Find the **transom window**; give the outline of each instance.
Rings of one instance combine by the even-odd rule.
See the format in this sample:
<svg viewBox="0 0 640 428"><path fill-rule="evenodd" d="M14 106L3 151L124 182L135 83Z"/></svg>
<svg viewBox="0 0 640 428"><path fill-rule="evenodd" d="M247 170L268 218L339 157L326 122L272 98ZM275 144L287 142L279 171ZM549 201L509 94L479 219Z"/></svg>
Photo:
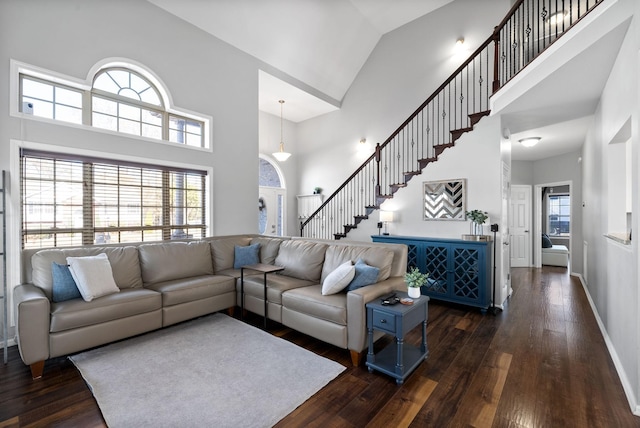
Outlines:
<svg viewBox="0 0 640 428"><path fill-rule="evenodd" d="M21 110L22 112L45 118L80 124L82 123L82 91L27 76L22 76L21 81L21 97L22 103Z"/></svg>
<svg viewBox="0 0 640 428"><path fill-rule="evenodd" d="M205 126L209 123L186 114L176 114L165 106L159 90L152 82L140 73L123 67L112 67L100 70L95 76L90 90L57 83L60 79L47 80L40 73L38 78L25 73L20 73L20 99L19 108L22 113L70 123L87 125L101 129L194 147L208 148ZM88 110L89 114L84 114L84 110Z"/></svg>
<svg viewBox="0 0 640 428"><path fill-rule="evenodd" d="M163 240L187 238L201 238L206 236L205 208L207 172L202 171L184 170L160 166L125 163L116 161L34 151L23 149L21 154L22 248L59 247L98 244Z"/></svg>

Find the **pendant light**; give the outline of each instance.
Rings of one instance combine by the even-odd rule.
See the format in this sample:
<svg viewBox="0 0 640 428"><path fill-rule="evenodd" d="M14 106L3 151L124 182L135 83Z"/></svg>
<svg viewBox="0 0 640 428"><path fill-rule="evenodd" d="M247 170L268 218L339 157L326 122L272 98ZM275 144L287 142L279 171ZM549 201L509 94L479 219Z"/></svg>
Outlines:
<svg viewBox="0 0 640 428"><path fill-rule="evenodd" d="M281 106L281 136L279 148L279 151L272 154L278 161L283 162L287 160L291 155L292 154L284 151L283 130L283 104L286 102L283 100L279 100L279 102Z"/></svg>

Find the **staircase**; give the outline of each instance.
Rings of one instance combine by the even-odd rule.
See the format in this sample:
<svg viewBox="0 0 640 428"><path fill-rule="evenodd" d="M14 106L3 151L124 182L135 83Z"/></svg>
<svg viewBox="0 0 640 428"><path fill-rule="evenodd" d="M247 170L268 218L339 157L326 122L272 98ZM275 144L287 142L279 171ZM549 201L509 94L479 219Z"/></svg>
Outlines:
<svg viewBox="0 0 640 428"><path fill-rule="evenodd" d="M464 134L471 131L482 118L490 114L489 105L490 97L537 57L556 40L604 0L518 0L488 39L403 123L381 144L377 145L374 153L310 216L300 225L300 236L323 239L339 239L344 237L397 192L431 163L437 161L439 156L447 149L455 146L456 141Z"/></svg>

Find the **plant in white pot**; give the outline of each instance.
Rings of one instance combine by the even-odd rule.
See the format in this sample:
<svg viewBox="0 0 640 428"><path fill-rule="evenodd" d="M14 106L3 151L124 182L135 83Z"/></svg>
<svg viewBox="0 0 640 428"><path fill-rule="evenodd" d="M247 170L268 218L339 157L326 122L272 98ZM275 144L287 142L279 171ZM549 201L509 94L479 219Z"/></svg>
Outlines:
<svg viewBox="0 0 640 428"><path fill-rule="evenodd" d="M420 271L417 267L413 267L412 269L405 273L404 279L407 285L408 289L408 293L409 297L414 298L419 298L421 294L420 287L426 284L429 274L420 272Z"/></svg>

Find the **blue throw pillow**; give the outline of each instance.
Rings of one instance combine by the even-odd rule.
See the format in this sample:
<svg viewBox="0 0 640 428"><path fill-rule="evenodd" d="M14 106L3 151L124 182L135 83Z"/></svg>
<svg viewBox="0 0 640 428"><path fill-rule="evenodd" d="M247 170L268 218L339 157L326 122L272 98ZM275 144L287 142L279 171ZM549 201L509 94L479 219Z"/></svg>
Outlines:
<svg viewBox="0 0 640 428"><path fill-rule="evenodd" d="M376 283L378 276L379 272L379 268L372 266L366 264L362 259L358 259L355 265L355 275L353 280L349 284L346 288L346 291L350 291L355 290L359 288Z"/></svg>
<svg viewBox="0 0 640 428"><path fill-rule="evenodd" d="M552 242L549 237L549 236L543 233L542 236L542 248L550 248L553 246Z"/></svg>
<svg viewBox="0 0 640 428"><path fill-rule="evenodd" d="M53 279L52 296L53 302L61 302L82 297L79 290L67 265L52 262L52 275Z"/></svg>
<svg viewBox="0 0 640 428"><path fill-rule="evenodd" d="M235 246L234 263L234 269L239 269L243 266L249 265L256 264L260 262L259 252L260 248L260 243L247 246Z"/></svg>

